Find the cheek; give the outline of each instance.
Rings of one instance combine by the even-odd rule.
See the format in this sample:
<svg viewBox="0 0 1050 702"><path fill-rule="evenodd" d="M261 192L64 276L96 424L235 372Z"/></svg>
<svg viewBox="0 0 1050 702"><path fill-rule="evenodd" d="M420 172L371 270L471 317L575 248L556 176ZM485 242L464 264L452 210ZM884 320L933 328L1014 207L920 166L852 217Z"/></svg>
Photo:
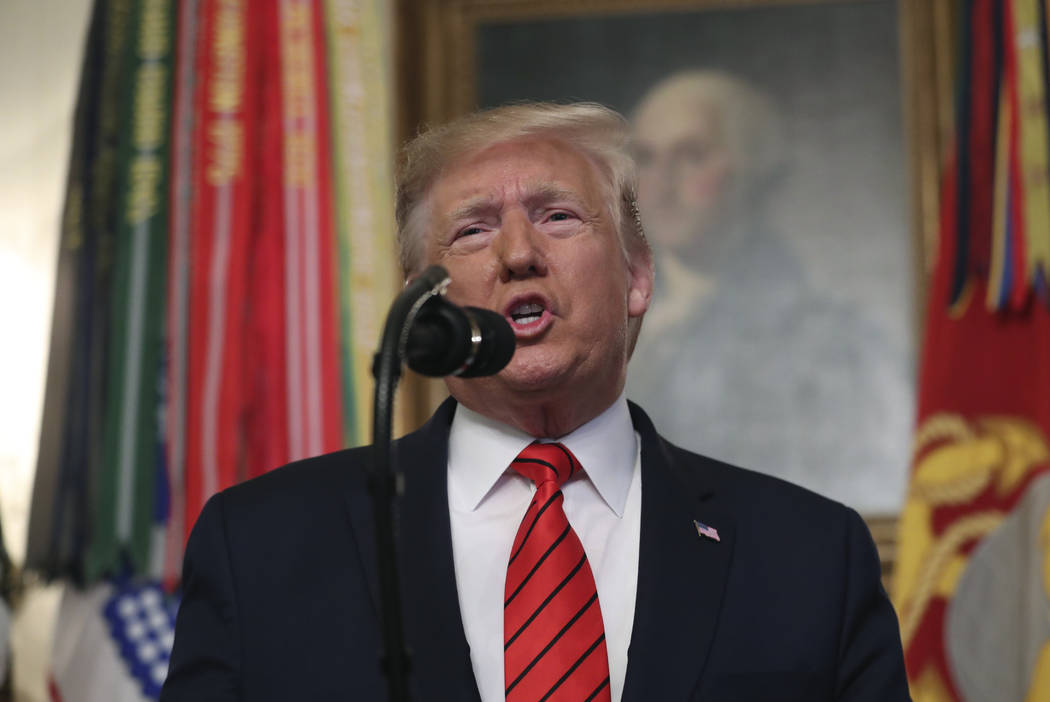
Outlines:
<svg viewBox="0 0 1050 702"><path fill-rule="evenodd" d="M585 269L578 270L573 277L574 284L581 293L587 296L590 309L589 314L590 318L604 320L598 327L604 327L613 322L619 322L627 316L628 294L628 278L626 264L623 260L618 248L611 251L602 251L603 255L592 257Z"/></svg>
<svg viewBox="0 0 1050 702"><path fill-rule="evenodd" d="M450 301L457 305L487 308L491 306L480 284L461 276L452 274L453 283L449 286L446 297Z"/></svg>
<svg viewBox="0 0 1050 702"><path fill-rule="evenodd" d="M491 276L487 275L488 267L480 262L472 262L470 257L453 257L437 261L448 270L451 281L447 293L448 299L456 304L487 307L487 297L491 286L486 282Z"/></svg>
<svg viewBox="0 0 1050 702"><path fill-rule="evenodd" d="M569 281L574 285L579 285L581 290L591 287L596 289L610 287L604 283L614 278L619 272L618 265L621 259L619 243L616 239L616 235L610 232L602 235L589 237L588 241L575 243L571 240L567 240L563 260L572 260Z"/></svg>
<svg viewBox="0 0 1050 702"><path fill-rule="evenodd" d="M685 171L678 185L678 190L680 198L683 203L694 205L707 205L717 202L725 196L730 175L730 170L727 160L723 158L706 162L704 165Z"/></svg>

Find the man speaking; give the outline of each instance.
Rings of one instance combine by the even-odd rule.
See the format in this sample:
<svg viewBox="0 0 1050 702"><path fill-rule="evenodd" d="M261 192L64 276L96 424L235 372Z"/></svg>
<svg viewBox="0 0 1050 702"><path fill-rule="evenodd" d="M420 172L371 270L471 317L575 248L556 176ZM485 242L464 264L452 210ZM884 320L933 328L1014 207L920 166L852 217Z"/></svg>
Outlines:
<svg viewBox="0 0 1050 702"><path fill-rule="evenodd" d="M731 701L908 700L897 621L880 583L880 565L868 532L856 512L790 484L686 452L662 440L644 413L623 396L628 361L653 291L652 259L634 206L634 171L624 119L602 106L533 104L497 108L430 130L405 146L399 173L397 214L402 266L408 279L435 262L449 270L451 302L496 310L510 322L518 347L509 365L495 377L446 379L451 396L424 427L396 442L394 454L406 481L399 507L399 556L413 700L696 700ZM162 700L382 700L387 690L380 664L379 607L366 446L303 461L215 495L204 509L188 543L175 644Z"/></svg>

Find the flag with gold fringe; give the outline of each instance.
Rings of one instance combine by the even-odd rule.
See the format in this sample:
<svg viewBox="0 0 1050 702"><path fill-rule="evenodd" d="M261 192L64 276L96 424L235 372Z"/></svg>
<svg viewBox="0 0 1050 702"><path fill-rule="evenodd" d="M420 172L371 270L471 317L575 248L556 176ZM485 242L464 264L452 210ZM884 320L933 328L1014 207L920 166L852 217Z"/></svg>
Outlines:
<svg viewBox="0 0 1050 702"><path fill-rule="evenodd" d="M68 701L95 699L82 676L109 666L142 679L121 686L136 698L155 698L186 537L205 501L217 491L291 461L359 443L369 436L370 361L385 306L397 289L393 251L390 20L388 4L375 0L96 0L85 48L63 222L44 415L25 566L50 578L65 578L87 590L67 592L61 608L52 695ZM77 629L74 637L61 636L66 624ZM146 619L128 619L133 608Z"/></svg>
<svg viewBox="0 0 1050 702"><path fill-rule="evenodd" d="M916 702L1028 702L1050 699L1050 514L1050 297L1047 286L1050 269L1050 197L1047 110L1047 5L1041 0L967 0L963 5L955 149L943 177L940 239L928 300L911 484L900 521L900 539L893 585L912 695Z"/></svg>

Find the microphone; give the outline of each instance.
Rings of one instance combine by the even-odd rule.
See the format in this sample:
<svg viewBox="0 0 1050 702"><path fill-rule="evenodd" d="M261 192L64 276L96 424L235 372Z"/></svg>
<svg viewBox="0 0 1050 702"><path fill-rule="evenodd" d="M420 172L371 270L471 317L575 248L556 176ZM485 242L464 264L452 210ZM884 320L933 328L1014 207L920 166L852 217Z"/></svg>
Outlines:
<svg viewBox="0 0 1050 702"><path fill-rule="evenodd" d="M442 296L450 283L448 272L441 266L432 265L411 281L394 301L387 315L378 350L373 359L372 372L376 380L373 401L373 462L368 481L375 524L376 557L378 574L382 641L381 666L387 679L389 699L399 701L408 701L409 654L405 646L396 549L395 516L395 497L404 493L404 476L396 467L391 447L393 398L404 360L417 372L432 376L456 375L470 377L495 374L508 364L515 350L515 338L509 324L500 314L487 310L453 305Z"/></svg>
<svg viewBox="0 0 1050 702"><path fill-rule="evenodd" d="M405 359L409 367L420 374L437 377L452 375L467 378L497 374L510 362L515 350L515 339L512 329L503 316L491 310L474 307L459 307L440 295L434 295L421 306L409 330L405 347Z"/></svg>

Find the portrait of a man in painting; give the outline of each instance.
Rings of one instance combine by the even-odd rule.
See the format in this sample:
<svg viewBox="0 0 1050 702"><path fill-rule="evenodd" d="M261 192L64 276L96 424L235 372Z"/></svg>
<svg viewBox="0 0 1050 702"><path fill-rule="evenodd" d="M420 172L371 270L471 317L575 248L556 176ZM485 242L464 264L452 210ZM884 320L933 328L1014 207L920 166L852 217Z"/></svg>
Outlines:
<svg viewBox="0 0 1050 702"><path fill-rule="evenodd" d="M907 404L906 372L902 360L865 318L865 309L822 293L810 281L804 264L779 227L772 200L790 173L786 166L784 136L773 101L739 78L725 72L693 70L674 73L649 89L633 112L636 157L639 164L639 208L655 254L658 274L654 306L636 350L628 394L652 409L674 441L796 480L815 479L826 487L841 479L855 480L857 467L878 473L878 467L899 459L886 442L894 404Z"/></svg>
<svg viewBox="0 0 1050 702"><path fill-rule="evenodd" d="M630 119L639 169L639 210L656 266L655 296L629 369L627 395L649 410L669 438L683 447L797 482L871 514L893 514L900 508L907 473L914 400L914 239L909 227L897 6L890 2L763 3L657 11L507 19L479 18L471 35L476 94L464 88L463 101L488 107L518 100L593 100L614 107Z"/></svg>

